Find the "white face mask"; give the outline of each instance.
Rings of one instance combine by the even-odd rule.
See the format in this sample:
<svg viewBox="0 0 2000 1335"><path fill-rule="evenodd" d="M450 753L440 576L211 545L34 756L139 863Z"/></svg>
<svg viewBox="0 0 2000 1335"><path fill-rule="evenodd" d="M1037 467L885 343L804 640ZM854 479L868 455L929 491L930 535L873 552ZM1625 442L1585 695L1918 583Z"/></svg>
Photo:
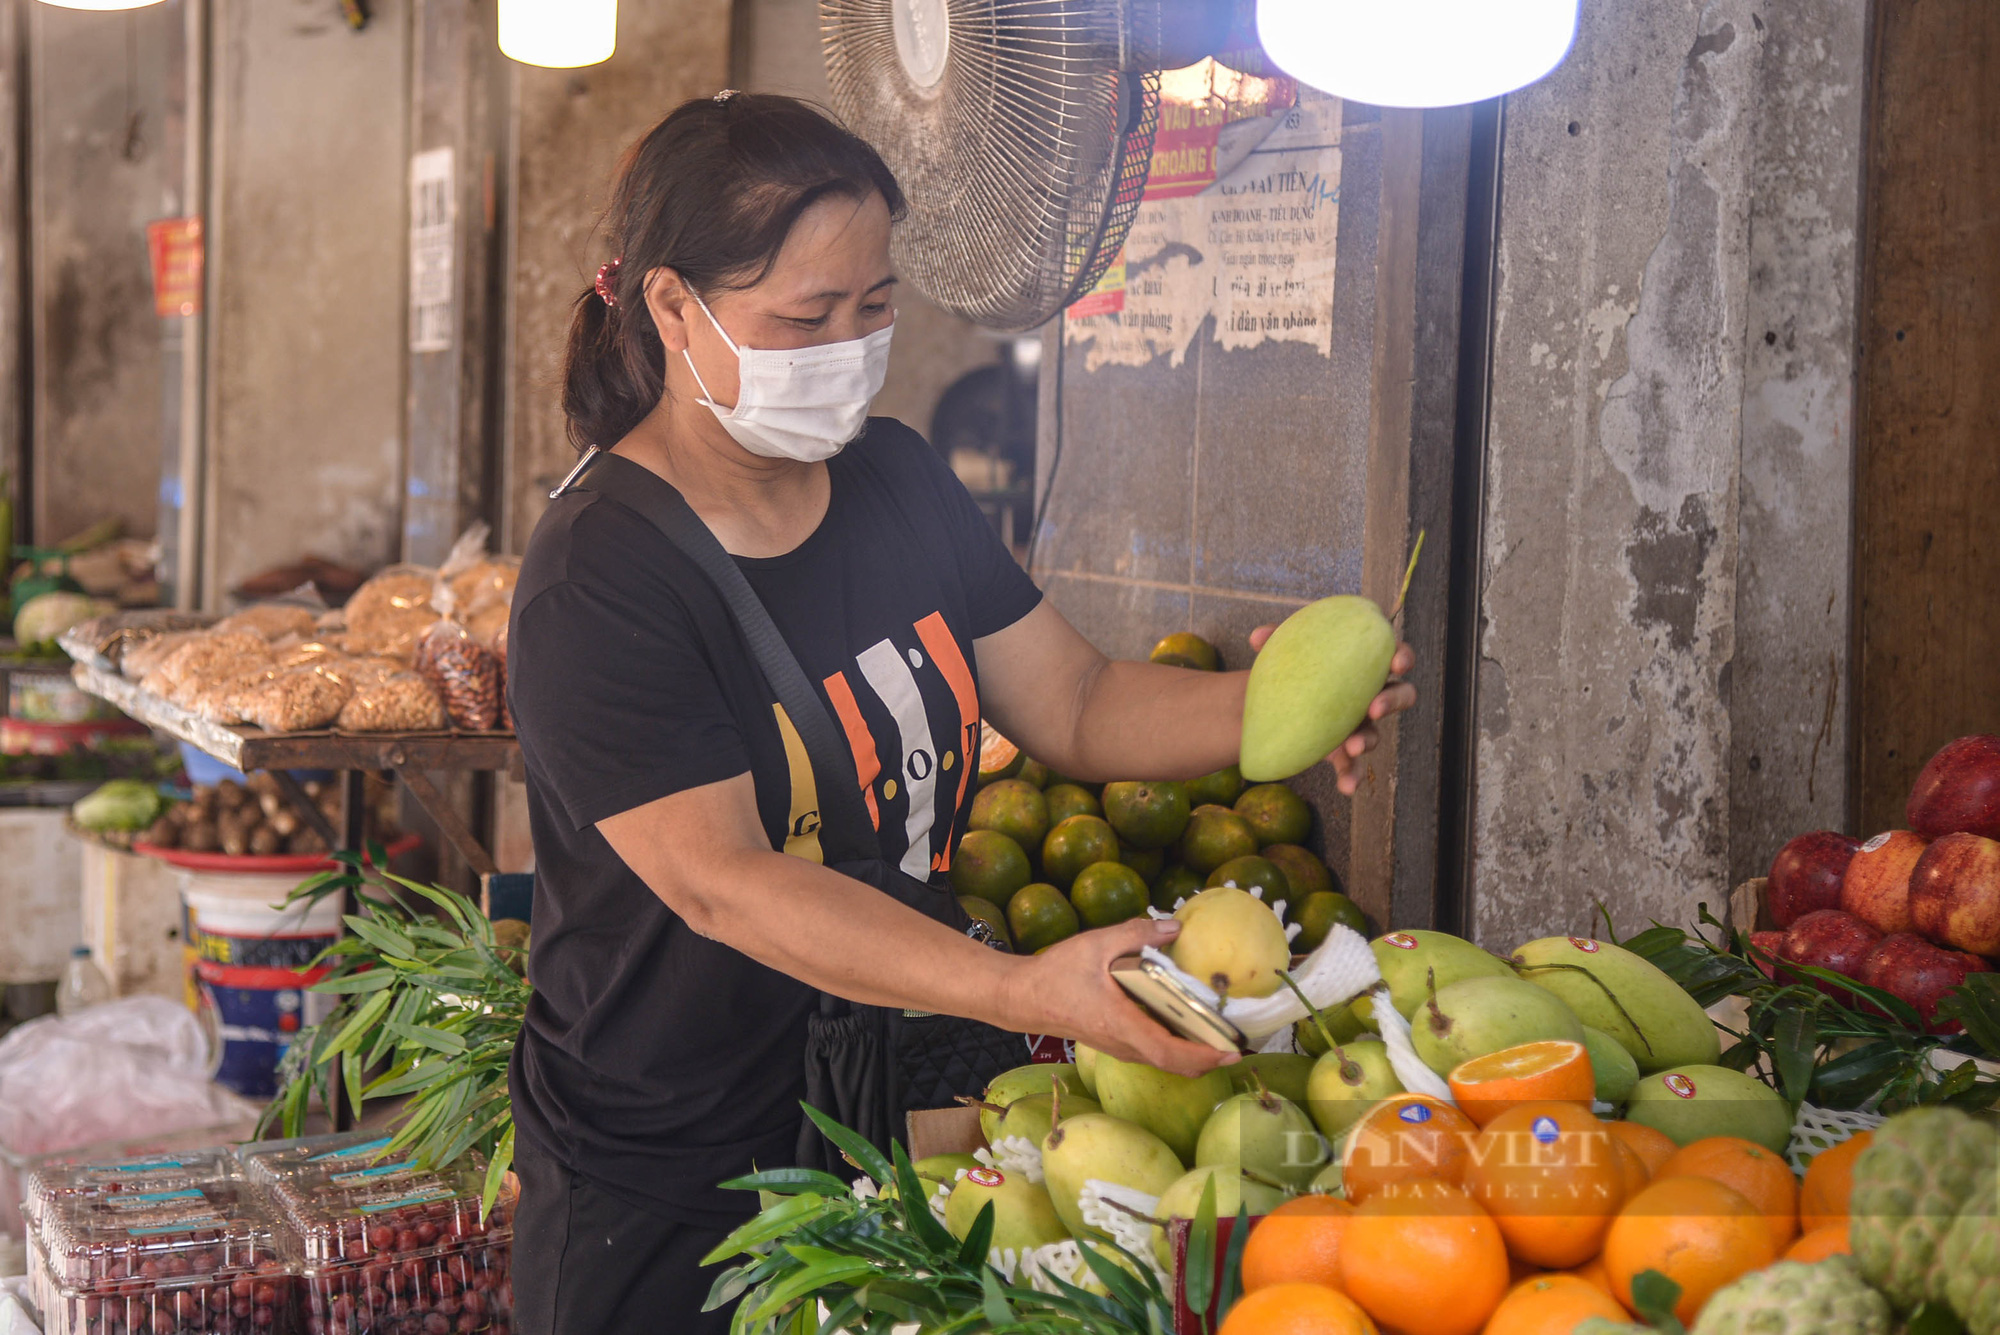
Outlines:
<svg viewBox="0 0 2000 1335"><path fill-rule="evenodd" d="M871 402L884 383L894 323L859 339L794 349L756 349L737 346L698 295L694 298L738 359L739 388L736 406L726 409L713 401L686 348L683 353L703 395L697 401L711 410L731 437L745 449L760 456L815 462L831 458L862 431Z"/></svg>

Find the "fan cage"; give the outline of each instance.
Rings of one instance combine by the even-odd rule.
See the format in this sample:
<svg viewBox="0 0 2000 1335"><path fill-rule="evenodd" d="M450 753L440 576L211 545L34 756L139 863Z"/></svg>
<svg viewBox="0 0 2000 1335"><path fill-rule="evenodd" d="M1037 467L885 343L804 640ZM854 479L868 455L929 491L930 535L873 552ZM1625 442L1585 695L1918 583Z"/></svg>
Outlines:
<svg viewBox="0 0 2000 1335"><path fill-rule="evenodd" d="M894 259L904 276L941 306L991 328L1015 330L1037 327L1096 284L1116 257L1143 195L1158 118L1158 72L1123 70L1134 49L1129 0L945 0L949 46L944 74L932 88L914 87L895 52L893 6L908 0L821 0L822 32L832 106L854 131L878 147L911 203L893 243Z"/></svg>

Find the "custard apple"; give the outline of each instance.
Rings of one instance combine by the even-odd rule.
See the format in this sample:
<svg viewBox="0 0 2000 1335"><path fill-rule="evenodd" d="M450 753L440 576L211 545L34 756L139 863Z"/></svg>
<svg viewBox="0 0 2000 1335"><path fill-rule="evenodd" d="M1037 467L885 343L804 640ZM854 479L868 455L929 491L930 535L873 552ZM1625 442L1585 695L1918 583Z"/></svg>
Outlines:
<svg viewBox="0 0 2000 1335"><path fill-rule="evenodd" d="M2000 1214L1996 1214L1996 1195L2000 1195L2000 1187L1990 1180L1967 1201L1939 1247L1937 1268L1944 1276L1945 1298L1966 1327L1969 1335L2000 1335Z"/></svg>
<svg viewBox="0 0 2000 1335"><path fill-rule="evenodd" d="M1863 1281L1849 1257L1836 1255L1816 1263L1780 1262L1745 1276L1716 1293L1702 1309L1691 1335L1871 1335L1890 1335L1891 1315L1887 1300Z"/></svg>
<svg viewBox="0 0 2000 1335"><path fill-rule="evenodd" d="M1885 1293L1899 1311L1909 1311L1928 1299L1945 1300L1943 1267L1937 1265L1939 1245L1978 1183L1992 1190L2000 1153L2000 1134L1990 1125L1952 1108L1919 1108L1895 1115L1875 1132L1873 1143L1855 1160L1850 1210L1851 1247L1862 1277Z"/></svg>

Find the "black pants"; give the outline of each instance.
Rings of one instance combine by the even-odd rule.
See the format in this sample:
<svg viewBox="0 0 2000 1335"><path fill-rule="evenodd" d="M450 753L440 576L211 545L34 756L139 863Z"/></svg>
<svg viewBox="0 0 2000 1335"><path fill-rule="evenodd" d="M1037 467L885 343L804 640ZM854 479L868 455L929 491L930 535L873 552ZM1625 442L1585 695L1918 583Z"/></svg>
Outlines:
<svg viewBox="0 0 2000 1335"><path fill-rule="evenodd" d="M521 1183L513 1250L513 1287L517 1335L727 1335L734 1304L705 1314L700 1310L715 1279L730 1263L700 1267L700 1258L722 1241L732 1227L682 1224L637 1209L525 1146L518 1146L515 1167ZM756 1197L746 1194L746 1203L753 1211Z"/></svg>

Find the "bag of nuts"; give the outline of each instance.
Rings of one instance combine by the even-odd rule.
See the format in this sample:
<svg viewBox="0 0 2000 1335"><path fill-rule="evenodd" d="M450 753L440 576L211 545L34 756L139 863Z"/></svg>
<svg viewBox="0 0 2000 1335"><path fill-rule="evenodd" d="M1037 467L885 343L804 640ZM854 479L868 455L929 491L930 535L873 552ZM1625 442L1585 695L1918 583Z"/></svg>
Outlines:
<svg viewBox="0 0 2000 1335"><path fill-rule="evenodd" d="M242 702L241 711L245 720L273 733L303 732L324 728L338 719L353 690L337 673L314 666L295 666L274 673Z"/></svg>
<svg viewBox="0 0 2000 1335"><path fill-rule="evenodd" d="M321 610L290 603L271 602L254 604L222 620L214 629L219 632L242 631L258 635L267 641L276 641L292 635L308 635L313 632Z"/></svg>
<svg viewBox="0 0 2000 1335"><path fill-rule="evenodd" d="M337 717L335 728L343 733L443 731L449 727L449 718L435 688L415 671L402 671L356 678L353 691Z"/></svg>
<svg viewBox="0 0 2000 1335"><path fill-rule="evenodd" d="M408 662L421 635L440 615L431 604L436 575L431 569L412 565L396 565L379 572L359 589L345 607L346 645L351 653L384 655Z"/></svg>
<svg viewBox="0 0 2000 1335"><path fill-rule="evenodd" d="M458 622L446 618L432 625L419 644L414 667L433 686L444 703L454 727L470 731L491 731L499 720L501 701L501 669L499 657L476 642Z"/></svg>

